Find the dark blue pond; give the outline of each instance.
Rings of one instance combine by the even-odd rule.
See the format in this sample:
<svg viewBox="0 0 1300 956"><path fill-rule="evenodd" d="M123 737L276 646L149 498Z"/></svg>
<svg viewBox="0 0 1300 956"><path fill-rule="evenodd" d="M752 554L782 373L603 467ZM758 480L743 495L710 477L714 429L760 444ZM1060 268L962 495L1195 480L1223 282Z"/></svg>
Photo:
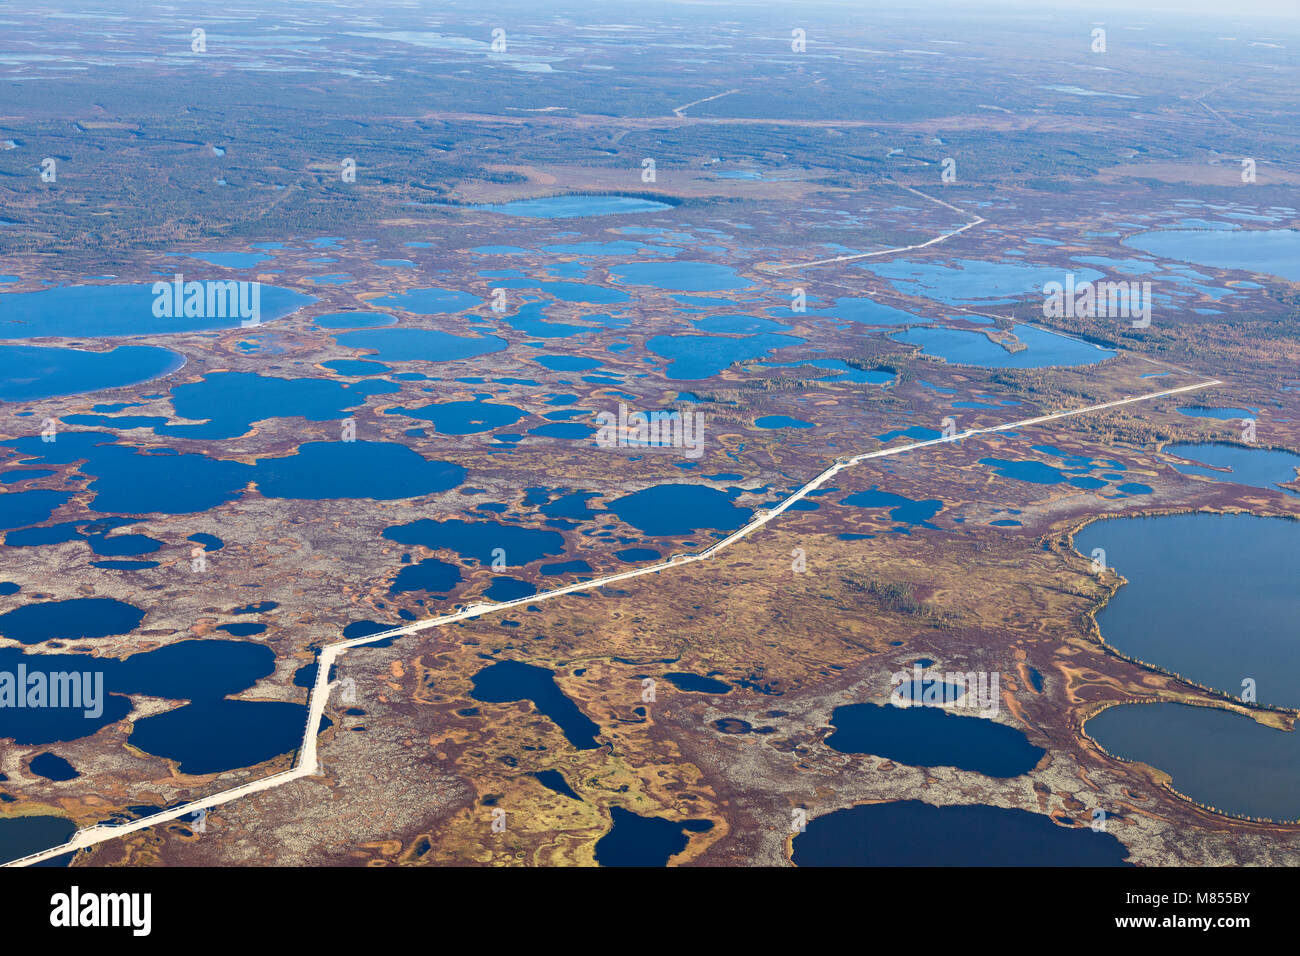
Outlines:
<svg viewBox="0 0 1300 956"><path fill-rule="evenodd" d="M71 819L52 816L21 816L0 819L0 862L17 859L67 842L76 831L76 826Z"/></svg>
<svg viewBox="0 0 1300 956"><path fill-rule="evenodd" d="M144 514L158 512L175 514L204 511L238 498L254 472L250 466L237 462L215 460L199 454L179 454L169 448L141 454L135 448L114 444L115 436L100 432L64 432L55 443L43 443L38 436L5 441L0 444L13 447L34 463L64 464L84 460L79 472L94 478L88 487L96 494L91 505L100 512Z"/></svg>
<svg viewBox="0 0 1300 956"><path fill-rule="evenodd" d="M36 756L30 761L29 769L32 773L50 780L58 782L69 780L81 776L67 760L52 753L46 752Z"/></svg>
<svg viewBox="0 0 1300 956"><path fill-rule="evenodd" d="M982 773L991 777L1014 777L1032 770L1045 753L1044 749L1031 745L1022 731L982 717L955 715L937 707L919 706L903 707L864 703L836 707L830 721L836 729L825 741L826 745L842 753L866 753L914 766L948 766Z"/></svg>
<svg viewBox="0 0 1300 956"><path fill-rule="evenodd" d="M1064 827L1045 815L984 805L934 807L918 800L855 806L816 817L793 840L792 861L799 866L1123 866L1128 853L1125 847L1110 833L1093 833L1090 827Z"/></svg>
<svg viewBox="0 0 1300 956"><path fill-rule="evenodd" d="M752 509L736 506L733 501L739 494L699 485L667 484L652 487L615 499L607 507L623 521L650 535L688 535L700 529L731 531L744 525L753 514Z"/></svg>
<svg viewBox="0 0 1300 956"><path fill-rule="evenodd" d="M492 582L484 592L484 597L490 601L505 602L527 597L537 593L537 588L530 583L508 576L499 576L493 578Z"/></svg>
<svg viewBox="0 0 1300 956"><path fill-rule="evenodd" d="M178 709L136 721L129 743L145 752L181 761L183 772L206 773L256 764L297 749L306 717L306 706L288 703L227 701L222 698L247 688L274 671L275 655L267 646L248 642L210 639L180 642L121 660L72 654L22 655L15 649L0 649L0 673L27 673L30 694L33 673L65 672L87 673L103 682L99 713L88 713L88 706L0 707L0 737L13 738L19 744L40 744L79 739L125 717L131 708L126 693L189 702Z"/></svg>
<svg viewBox="0 0 1300 956"><path fill-rule="evenodd" d="M170 350L152 346L120 346L104 352L22 345L0 346L0 401L25 401L78 394L144 382L171 373L184 365L184 357Z"/></svg>
<svg viewBox="0 0 1300 956"><path fill-rule="evenodd" d="M402 567L389 589L390 594L412 591L421 591L446 593L452 590L462 579L460 568L432 557Z"/></svg>
<svg viewBox="0 0 1300 956"><path fill-rule="evenodd" d="M595 739L600 732L599 726L586 717L573 701L562 693L554 680L554 670L514 661L501 661L484 668L472 677L474 688L470 694L475 700L498 703L530 700L539 712L554 722L576 749L585 750L595 749L599 746Z"/></svg>
<svg viewBox="0 0 1300 956"><path fill-rule="evenodd" d="M144 611L124 602L108 598L76 598L59 601L45 601L19 606L0 615L0 635L23 644L34 644L49 640L76 640L125 634L135 629L143 619Z"/></svg>
<svg viewBox="0 0 1300 956"><path fill-rule="evenodd" d="M878 260L863 267L869 271L889 279L896 288L911 294L950 304L1012 302L1031 294L1037 294L1046 282L1061 280L1060 267L1017 262L958 259L953 261L892 259L884 262ZM1090 269L1074 269L1077 282L1104 279L1103 273Z"/></svg>
<svg viewBox="0 0 1300 956"><path fill-rule="evenodd" d="M572 799L580 801L582 799L569 785L561 772L553 770L534 771L531 775L550 790Z"/></svg>
<svg viewBox="0 0 1300 956"><path fill-rule="evenodd" d="M666 377L677 380L690 380L705 379L719 373L735 362L758 358L776 349L802 344L805 340L799 337L776 333L760 333L743 337L731 337L696 335L657 335L646 341L646 349L670 361Z"/></svg>
<svg viewBox="0 0 1300 956"><path fill-rule="evenodd" d="M148 753L178 761L178 772L197 775L221 772L257 764L297 750L305 726L307 708L300 704L272 701L251 702L222 699L196 700L184 707L138 721L129 739L132 745ZM331 725L328 718L322 719L321 731Z"/></svg>
<svg viewBox="0 0 1300 956"><path fill-rule="evenodd" d="M1172 776L1172 787L1199 802L1227 813L1281 821L1300 819L1300 733L1277 730L1254 721L1250 717L1217 708L1161 703L1112 706L1086 721L1084 731L1111 754L1158 768Z"/></svg>
<svg viewBox="0 0 1300 956"><path fill-rule="evenodd" d="M594 850L597 863L602 866L662 867L667 865L671 857L686 849L692 832L706 832L712 828L712 822L707 820L672 821L659 817L642 816L618 806L611 806L612 829L596 843Z"/></svg>
<svg viewBox="0 0 1300 956"><path fill-rule="evenodd" d="M156 297L151 284L138 285L68 286L48 288L32 292L0 294L0 340L45 337L90 338L133 335L156 335L240 327L242 319L216 316L154 316ZM260 285L260 322L266 322L281 318L315 301L314 297L274 286Z"/></svg>
<svg viewBox="0 0 1300 956"><path fill-rule="evenodd" d="M617 551L614 555L621 561L628 563L633 563L657 561L661 558L661 553L657 550L646 548L631 548Z"/></svg>
<svg viewBox="0 0 1300 956"><path fill-rule="evenodd" d="M1300 708L1300 642L1296 642L1296 622L1300 620L1300 595L1293 558L1300 547L1300 522L1243 514L1221 515L1205 513L1105 520L1090 524L1076 535L1074 547L1087 557L1097 548L1104 549L1106 564L1129 581L1096 616L1103 638L1123 653L1239 697L1246 677L1255 680L1259 703Z"/></svg>
<svg viewBox="0 0 1300 956"><path fill-rule="evenodd" d="M688 692L714 694L726 694L732 689L730 684L712 677L681 672L670 672L663 675L664 679L668 681L677 689Z"/></svg>
<svg viewBox="0 0 1300 956"><path fill-rule="evenodd" d="M27 491L17 492L7 491L0 499L0 529L18 528L45 521L64 503L71 498L71 493L45 489L32 489Z"/></svg>
<svg viewBox="0 0 1300 956"><path fill-rule="evenodd" d="M943 502L938 499L915 500L899 495L879 490L878 486L873 485L870 489L852 494L841 500L841 504L872 509L889 507L891 520L935 530L941 530L928 521L942 510Z"/></svg>

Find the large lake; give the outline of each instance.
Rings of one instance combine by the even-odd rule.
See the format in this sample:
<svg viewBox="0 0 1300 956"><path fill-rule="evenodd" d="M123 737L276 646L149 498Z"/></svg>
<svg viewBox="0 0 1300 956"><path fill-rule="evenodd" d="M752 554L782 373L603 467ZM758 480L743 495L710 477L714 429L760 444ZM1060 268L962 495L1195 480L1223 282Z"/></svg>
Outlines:
<svg viewBox="0 0 1300 956"><path fill-rule="evenodd" d="M41 337L91 338L136 335L154 335L235 328L242 326L240 317L196 316L159 317L154 315L154 296L152 284L137 285L95 285L54 287L31 292L0 294L0 339L21 339ZM260 323L281 318L316 300L311 296L275 286L260 285Z"/></svg>
<svg viewBox="0 0 1300 956"><path fill-rule="evenodd" d="M925 352L943 358L947 363L979 366L987 368L1037 368L1053 366L1076 366L1100 362L1115 356L1115 352L1077 339L1025 325L1015 325L1014 334L1027 348L1017 352L1009 352L979 331L944 328L915 327L892 335L898 341L922 347Z"/></svg>
<svg viewBox="0 0 1300 956"><path fill-rule="evenodd" d="M1085 722L1085 732L1113 755L1148 764L1170 774L1173 788L1197 801L1227 813L1279 820L1300 820L1300 734L1273 729L1240 714L1221 709L1170 703L1120 705L1109 708Z"/></svg>
<svg viewBox="0 0 1300 956"><path fill-rule="evenodd" d="M984 805L938 807L914 800L850 807L814 818L793 841L793 863L804 866L1123 866L1128 851L1113 835L1094 832L1087 826L1061 826L1045 815Z"/></svg>
<svg viewBox="0 0 1300 956"><path fill-rule="evenodd" d="M1088 557L1098 547L1105 551L1105 563L1129 581L1096 616L1103 637L1121 652L1235 696L1241 695L1244 678L1255 680L1259 702L1300 708L1300 596L1294 558L1300 546L1300 522L1242 514L1222 515L1204 513L1104 520L1088 525L1075 538L1075 548Z"/></svg>
<svg viewBox="0 0 1300 956"><path fill-rule="evenodd" d="M1125 245L1165 258L1220 268L1271 274L1294 281L1300 281L1300 231L1288 229L1256 230L1170 230L1139 233L1123 241Z"/></svg>

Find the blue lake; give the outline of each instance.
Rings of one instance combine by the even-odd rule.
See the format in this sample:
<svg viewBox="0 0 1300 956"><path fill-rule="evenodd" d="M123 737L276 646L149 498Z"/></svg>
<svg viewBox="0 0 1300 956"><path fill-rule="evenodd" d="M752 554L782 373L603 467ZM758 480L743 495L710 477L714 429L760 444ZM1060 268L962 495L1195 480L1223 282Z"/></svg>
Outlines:
<svg viewBox="0 0 1300 956"><path fill-rule="evenodd" d="M914 314L862 297L842 297L835 299L832 305L824 308L811 308L806 310L804 316L817 318L822 317L841 319L873 326L894 326L926 321Z"/></svg>
<svg viewBox="0 0 1300 956"><path fill-rule="evenodd" d="M1273 274L1292 281L1300 281L1300 231L1287 229L1257 230L1232 229L1234 230L1175 230L1144 232L1123 240L1124 244L1161 257L1224 269L1232 269Z"/></svg>
<svg viewBox="0 0 1300 956"><path fill-rule="evenodd" d="M1103 638L1124 654L1177 673L1233 696L1241 696L1243 678L1255 679L1259 703L1300 708L1300 644L1295 640L1300 603L1293 558L1300 546L1300 522L1243 514L1221 515L1205 513L1104 520L1091 523L1075 536L1075 548L1088 557L1096 547L1104 549L1107 565L1129 581L1096 616Z"/></svg>
<svg viewBox="0 0 1300 956"><path fill-rule="evenodd" d="M55 754L46 752L32 758L29 764L29 770L36 775L55 781L63 781L74 779L80 775L69 761Z"/></svg>
<svg viewBox="0 0 1300 956"><path fill-rule="evenodd" d="M518 217L546 219L558 219L660 211L672 208L670 204L629 196L605 195L567 195L471 207Z"/></svg>
<svg viewBox="0 0 1300 956"><path fill-rule="evenodd" d="M1220 481L1246 485L1251 487L1282 491L1294 495L1295 491L1280 488L1279 483L1285 481L1295 481L1300 463L1300 456L1288 451L1216 443L1198 444L1179 444L1166 445L1162 450L1166 454L1190 460L1201 464L1175 464L1174 468L1182 474L1200 475Z"/></svg>
<svg viewBox="0 0 1300 956"><path fill-rule="evenodd" d="M678 380L692 380L705 379L719 373L735 362L761 357L776 349L802 344L805 340L798 337L774 333L762 333L736 338L699 335L656 335L647 340L646 346L649 351L670 361L667 371L667 378Z"/></svg>
<svg viewBox="0 0 1300 956"><path fill-rule="evenodd" d="M751 288L755 283L737 273L733 268L713 263L674 260L659 262L642 262L613 265L609 267L611 277L623 284L642 285L679 292L722 291Z"/></svg>
<svg viewBox="0 0 1300 956"><path fill-rule="evenodd" d="M1232 814L1261 817L1278 821L1300 819L1300 733L1283 731L1262 725L1243 715L1217 708L1163 702L1112 706L1086 721L1084 731L1112 755L1148 764L1171 775L1173 788L1193 799Z"/></svg>
<svg viewBox="0 0 1300 956"><path fill-rule="evenodd" d="M892 285L906 293L925 297L949 304L1006 302L1020 299L1026 296L1039 296L1045 283L1063 280L1060 267L1013 262L992 262L958 259L947 265L938 262L901 259L863 266L866 270L891 281ZM1090 269L1075 270L1076 282L1093 281L1104 278L1103 273Z"/></svg>
<svg viewBox="0 0 1300 956"><path fill-rule="evenodd" d="M489 586L484 592L484 597L489 600L503 602L529 596L537 592L537 588L530 583L514 578L506 576L499 576L494 578Z"/></svg>
<svg viewBox="0 0 1300 956"><path fill-rule="evenodd" d="M1090 827L1067 827L1056 824L1046 815L984 805L936 807L916 800L850 807L810 819L804 832L794 837L792 859L797 866L1122 866L1129 852L1111 833L1092 833Z"/></svg>
<svg viewBox="0 0 1300 956"><path fill-rule="evenodd" d="M155 297L152 284L137 285L64 286L23 293L0 294L0 339L19 339L52 336L78 338L165 334L241 327L240 318L186 316L160 317L154 315ZM260 285L260 321L264 323L283 317L315 301L313 297L275 286Z"/></svg>
<svg viewBox="0 0 1300 956"><path fill-rule="evenodd" d="M662 675L664 679L668 681L679 690L695 693L718 694L728 693L732 688L730 684L712 677L681 672L670 672Z"/></svg>
<svg viewBox="0 0 1300 956"><path fill-rule="evenodd" d="M511 405L481 401L455 401L451 402L434 403L416 408L397 407L386 410L385 414L394 414L431 422L439 434L461 435L481 433L512 424L527 416L528 412Z"/></svg>
<svg viewBox="0 0 1300 956"><path fill-rule="evenodd" d="M937 530L941 530L928 521L942 510L943 502L939 499L914 500L892 493L881 491L876 485L869 489L849 495L841 500L841 504L871 509L888 507L891 511L889 515L892 520L915 526Z"/></svg>
<svg viewBox="0 0 1300 956"><path fill-rule="evenodd" d="M135 629L144 617L144 611L124 602L109 598L75 598L58 601L45 601L19 606L0 615L0 636L26 644L34 644L49 640L73 640L126 634Z"/></svg>
<svg viewBox="0 0 1300 956"><path fill-rule="evenodd" d="M826 745L842 753L865 753L914 766L949 766L1002 778L1021 775L1033 769L1046 752L1030 743L1023 732L983 717L954 715L939 707L879 705L863 703L836 707L830 720L835 730L825 741Z"/></svg>
<svg viewBox="0 0 1300 956"><path fill-rule="evenodd" d="M257 764L297 748L306 718L306 706L290 703L225 700L226 696L246 689L275 670L275 654L264 645L240 641L206 639L181 642L119 660L71 654L23 655L13 649L0 649L0 669L14 674L21 664L28 670L103 673L103 713L87 718L84 708L0 708L0 737L14 738L18 744L41 744L83 738L127 716L130 706L127 693L190 702L170 711L135 721L129 743L146 752L180 761L183 772L205 773Z"/></svg>
<svg viewBox="0 0 1300 956"><path fill-rule="evenodd" d="M1300 818L1300 733L1277 730L1227 710L1161 702L1157 704L1133 704L1104 709L1084 725L1084 731L1115 756L1146 763L1170 775L1175 789L1222 812L1283 821Z"/></svg>
<svg viewBox="0 0 1300 956"><path fill-rule="evenodd" d="M390 594L414 591L448 593L463 579L460 569L455 566L437 559L430 558L411 564L403 565L389 589Z"/></svg>
<svg viewBox="0 0 1300 956"><path fill-rule="evenodd" d="M893 335L898 341L919 346L928 353L942 358L949 363L994 368L1038 368L1052 366L1075 366L1097 363L1115 356L1115 352L1076 339L1024 325L1016 325L1013 330L1017 338L1028 347L1013 354L987 338L982 332L944 328L912 328Z"/></svg>
<svg viewBox="0 0 1300 956"><path fill-rule="evenodd" d="M298 749L308 711L304 705L286 702L208 699L194 701L186 706L136 722L130 740L132 745L148 753L178 761L178 772L189 774L210 774L254 765ZM321 729L326 729L331 722L323 717Z"/></svg>
<svg viewBox="0 0 1300 956"><path fill-rule="evenodd" d="M0 401L25 401L76 394L140 383L171 373L184 365L184 357L170 350L153 346L120 346L104 352L22 345L0 345Z"/></svg>

